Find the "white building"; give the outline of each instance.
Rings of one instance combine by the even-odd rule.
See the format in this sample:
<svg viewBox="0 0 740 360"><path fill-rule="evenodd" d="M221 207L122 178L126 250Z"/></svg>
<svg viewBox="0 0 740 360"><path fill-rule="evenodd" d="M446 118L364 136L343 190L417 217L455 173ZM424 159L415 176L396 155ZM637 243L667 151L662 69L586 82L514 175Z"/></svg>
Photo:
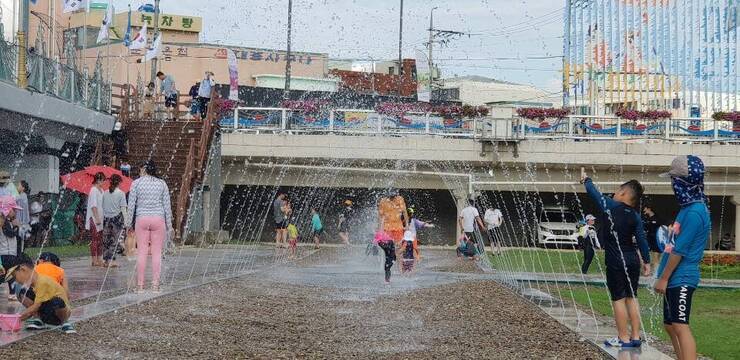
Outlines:
<svg viewBox="0 0 740 360"><path fill-rule="evenodd" d="M560 93L551 93L533 86L502 81L480 76L463 76L444 79L442 88L434 93L437 100L448 100L459 101L465 104L478 106L485 105L491 107L493 116L510 116L516 108L525 107L557 107L561 104Z"/></svg>

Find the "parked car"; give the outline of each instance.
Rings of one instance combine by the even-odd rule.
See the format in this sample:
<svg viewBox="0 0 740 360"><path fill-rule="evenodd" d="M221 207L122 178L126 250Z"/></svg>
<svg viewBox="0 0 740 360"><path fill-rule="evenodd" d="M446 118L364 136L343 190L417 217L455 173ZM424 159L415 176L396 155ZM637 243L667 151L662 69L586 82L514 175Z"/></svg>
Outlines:
<svg viewBox="0 0 740 360"><path fill-rule="evenodd" d="M563 207L545 207L540 212L537 225L538 245L543 247L552 246L574 248L579 246L578 235L578 218L575 213Z"/></svg>

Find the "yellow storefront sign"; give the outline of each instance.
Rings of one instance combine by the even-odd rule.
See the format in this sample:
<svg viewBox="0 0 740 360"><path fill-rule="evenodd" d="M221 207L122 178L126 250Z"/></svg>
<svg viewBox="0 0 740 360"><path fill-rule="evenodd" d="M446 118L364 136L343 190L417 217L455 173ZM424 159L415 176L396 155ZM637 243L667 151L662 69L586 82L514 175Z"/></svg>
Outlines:
<svg viewBox="0 0 740 360"><path fill-rule="evenodd" d="M159 18L159 25L160 29L189 32L201 32L203 23L201 17L166 14L161 14ZM131 21L133 27L142 27L145 21L151 29L154 25L154 14L148 13L134 12Z"/></svg>

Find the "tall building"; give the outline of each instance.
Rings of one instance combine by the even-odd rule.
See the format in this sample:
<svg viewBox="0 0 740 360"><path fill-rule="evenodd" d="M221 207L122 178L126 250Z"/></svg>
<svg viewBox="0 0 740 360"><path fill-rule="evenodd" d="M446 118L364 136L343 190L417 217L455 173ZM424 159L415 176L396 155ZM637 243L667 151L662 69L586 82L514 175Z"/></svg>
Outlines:
<svg viewBox="0 0 740 360"><path fill-rule="evenodd" d="M714 112L737 110L740 99L738 95L737 42L738 0L566 0L564 28L563 104L575 107L580 114L609 114L622 107L644 110L653 109L671 110L675 116L695 116L710 117Z"/></svg>

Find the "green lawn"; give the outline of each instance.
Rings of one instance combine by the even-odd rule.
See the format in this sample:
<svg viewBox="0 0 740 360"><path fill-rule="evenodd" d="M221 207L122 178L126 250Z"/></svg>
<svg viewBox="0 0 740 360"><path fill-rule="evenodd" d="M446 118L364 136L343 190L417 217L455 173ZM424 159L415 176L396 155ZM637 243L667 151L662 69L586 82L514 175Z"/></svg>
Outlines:
<svg viewBox="0 0 740 360"><path fill-rule="evenodd" d="M740 358L740 349L737 345L737 336L740 332L740 290L708 289L699 288L694 295L692 306L691 327L697 341L698 351L716 360ZM658 294L654 294L647 291L640 291L641 311L645 328L650 333L670 343L662 326L662 299ZM572 286L572 297L589 313L591 308L588 301L589 295L594 311L612 317L611 305L605 288L592 286ZM562 293L564 297L570 298L570 294Z"/></svg>
<svg viewBox="0 0 740 360"><path fill-rule="evenodd" d="M502 256L489 256L494 268L514 271L548 273L580 273L580 268L583 257L583 251L547 249L507 249ZM740 265L701 265L702 278L713 279L727 279L740 280ZM604 270L604 251L597 251L589 270L590 274L598 274L600 267Z"/></svg>
<svg viewBox="0 0 740 360"><path fill-rule="evenodd" d="M89 256L90 252L88 245L66 245L64 246L52 246L44 247L43 249L39 248L26 248L25 251L26 254L33 259L36 259L41 251L46 252L51 252L59 256L61 260L83 257Z"/></svg>

